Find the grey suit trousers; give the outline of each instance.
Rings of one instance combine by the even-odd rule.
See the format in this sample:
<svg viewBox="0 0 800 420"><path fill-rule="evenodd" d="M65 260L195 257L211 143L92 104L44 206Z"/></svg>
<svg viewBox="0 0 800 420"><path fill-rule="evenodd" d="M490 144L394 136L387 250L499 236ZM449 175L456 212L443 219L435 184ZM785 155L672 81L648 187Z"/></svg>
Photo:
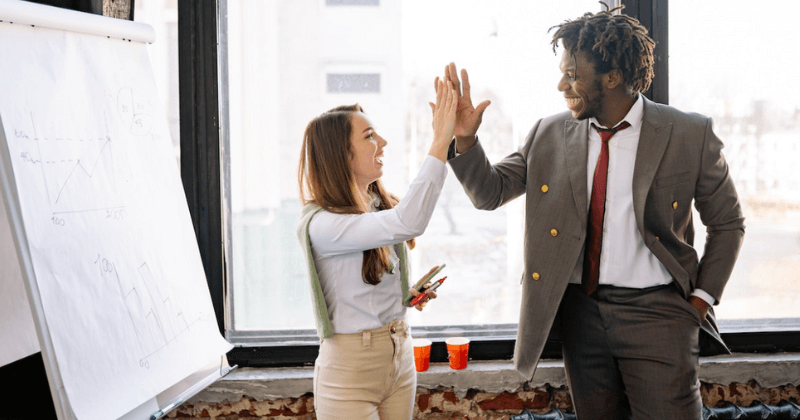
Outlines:
<svg viewBox="0 0 800 420"><path fill-rule="evenodd" d="M698 379L699 357L698 335L701 319L696 309L692 307L674 284L643 289L633 289L601 285L596 293L588 297L579 285L569 285L562 301L561 314L564 361L574 407L579 420L613 420L629 419L644 420L700 420L702 416L702 404Z"/></svg>

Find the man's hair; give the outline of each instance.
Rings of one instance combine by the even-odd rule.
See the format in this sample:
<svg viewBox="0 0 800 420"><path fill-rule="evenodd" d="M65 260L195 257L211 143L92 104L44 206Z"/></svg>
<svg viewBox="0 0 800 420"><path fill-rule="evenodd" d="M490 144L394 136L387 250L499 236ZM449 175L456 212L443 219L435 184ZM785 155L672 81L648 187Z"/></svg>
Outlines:
<svg viewBox="0 0 800 420"><path fill-rule="evenodd" d="M627 15L613 13L625 7L621 5L610 10L608 4L601 2L607 9L596 14L588 13L579 18L551 27L550 30L557 28L552 40L553 50L556 51L560 38L564 48L572 54L581 51L588 53L595 65L595 71L599 74L604 74L614 69L619 69L622 73L624 85L642 93L648 89L654 76L653 67L654 60L653 53L655 42L648 34L648 30L636 19Z"/></svg>

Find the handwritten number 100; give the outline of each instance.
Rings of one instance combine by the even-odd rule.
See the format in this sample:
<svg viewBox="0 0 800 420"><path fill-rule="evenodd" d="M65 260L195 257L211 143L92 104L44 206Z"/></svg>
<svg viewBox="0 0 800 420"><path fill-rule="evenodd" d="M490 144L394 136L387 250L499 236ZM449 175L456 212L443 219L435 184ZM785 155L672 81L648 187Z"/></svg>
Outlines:
<svg viewBox="0 0 800 420"><path fill-rule="evenodd" d="M55 216L53 216L52 218L51 216L51 221L54 225L62 227L65 226L65 219L60 218Z"/></svg>

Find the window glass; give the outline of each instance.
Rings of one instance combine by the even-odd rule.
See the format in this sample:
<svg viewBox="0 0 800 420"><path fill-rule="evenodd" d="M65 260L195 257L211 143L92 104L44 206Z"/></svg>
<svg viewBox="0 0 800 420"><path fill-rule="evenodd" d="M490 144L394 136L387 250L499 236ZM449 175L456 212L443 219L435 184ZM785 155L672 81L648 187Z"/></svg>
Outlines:
<svg viewBox="0 0 800 420"><path fill-rule="evenodd" d="M167 120L176 159L180 156L179 106L178 59L178 41L177 2L173 0L152 0L135 2L134 15L134 21L149 24L155 29L156 39L154 43L148 45L148 52L161 102L159 106Z"/></svg>
<svg viewBox="0 0 800 420"><path fill-rule="evenodd" d="M231 284L233 329L240 332L314 329L306 266L295 235L301 206L298 199L297 168L302 135L309 120L337 105L360 103L386 141L383 178L388 190L402 197L427 153L432 138L430 102L435 100L433 81L450 61L469 71L474 101L491 100L478 135L493 162L517 149L536 120L566 109L562 96L557 90L559 57L551 49L549 27L600 8L596 0L533 2L526 0L421 0L358 2L308 0L232 1L227 4L230 135L230 207L233 265ZM446 263L448 280L424 312L408 311L413 327L506 324L518 322L523 242L523 198L493 212L475 210L454 175L450 173L430 225L411 253L413 281L434 265ZM344 7L344 3L367 4L371 7Z"/></svg>
<svg viewBox="0 0 800 420"><path fill-rule="evenodd" d="M724 152L745 212L746 235L735 269L715 314L722 320L773 318L798 318L797 303L800 299L800 179L797 164L800 154L800 78L796 76L799 61L794 42L800 35L796 19L800 14L800 3L792 0L766 0L753 7L727 0L671 0L670 4L669 43L670 104L682 110L702 113L713 118L715 132L725 144ZM696 247L702 251L705 229L695 213Z"/></svg>
<svg viewBox="0 0 800 420"><path fill-rule="evenodd" d="M325 0L325 4L328 6L375 6L379 5L379 0Z"/></svg>

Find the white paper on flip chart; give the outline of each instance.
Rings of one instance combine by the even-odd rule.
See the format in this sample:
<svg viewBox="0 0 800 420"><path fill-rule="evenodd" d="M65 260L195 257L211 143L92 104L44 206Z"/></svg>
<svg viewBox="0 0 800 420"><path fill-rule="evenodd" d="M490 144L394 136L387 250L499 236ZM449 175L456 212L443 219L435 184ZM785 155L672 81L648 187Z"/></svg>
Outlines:
<svg viewBox="0 0 800 420"><path fill-rule="evenodd" d="M24 285L16 249L6 211L3 195L0 193L0 291L0 345L0 367L34 354L39 351L39 344L31 311Z"/></svg>
<svg viewBox="0 0 800 420"><path fill-rule="evenodd" d="M160 105L145 44L101 36L2 22L0 26L0 117L8 149L31 260L54 353L69 403L79 419L116 419L208 364L233 347L220 336L216 321L167 126Z"/></svg>

